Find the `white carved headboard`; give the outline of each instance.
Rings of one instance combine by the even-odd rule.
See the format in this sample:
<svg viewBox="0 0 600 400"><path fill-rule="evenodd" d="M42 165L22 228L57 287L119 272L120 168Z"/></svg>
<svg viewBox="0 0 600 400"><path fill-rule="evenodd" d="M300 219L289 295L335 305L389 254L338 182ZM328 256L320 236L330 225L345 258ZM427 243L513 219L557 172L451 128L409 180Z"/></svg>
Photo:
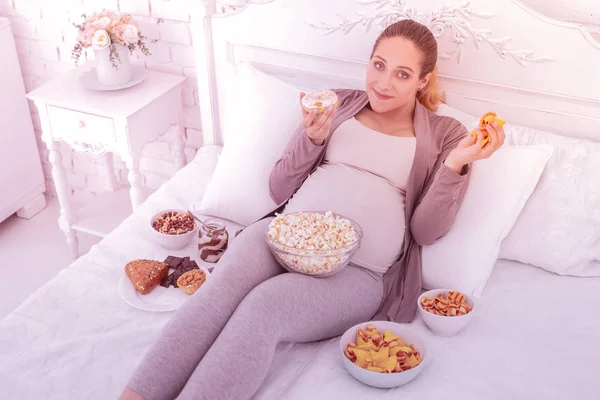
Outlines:
<svg viewBox="0 0 600 400"><path fill-rule="evenodd" d="M235 79L235 64L243 59L292 77L300 74L335 77L343 86L361 88L373 42L386 25L399 19L412 18L428 26L438 39L440 56L438 64L448 105L476 115L488 110L495 110L510 122L570 136L600 140L600 44L580 25L558 21L542 15L516 0L445 0L248 0L224 0L229 6L210 0L195 5L193 20L204 142L222 144L219 127L225 117L222 105L228 101L225 87Z"/></svg>

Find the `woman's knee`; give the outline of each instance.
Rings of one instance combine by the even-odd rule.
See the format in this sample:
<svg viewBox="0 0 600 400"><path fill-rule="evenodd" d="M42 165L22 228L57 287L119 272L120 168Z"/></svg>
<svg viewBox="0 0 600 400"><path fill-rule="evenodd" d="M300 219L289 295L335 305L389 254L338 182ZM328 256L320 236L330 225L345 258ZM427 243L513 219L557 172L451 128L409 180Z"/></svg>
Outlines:
<svg viewBox="0 0 600 400"><path fill-rule="evenodd" d="M251 290L241 303L236 312L240 314L239 317L249 323L260 323L262 327L267 327L271 330L276 328L280 319L280 315L283 310L282 306L284 301L281 290L277 286L273 280L267 280Z"/></svg>

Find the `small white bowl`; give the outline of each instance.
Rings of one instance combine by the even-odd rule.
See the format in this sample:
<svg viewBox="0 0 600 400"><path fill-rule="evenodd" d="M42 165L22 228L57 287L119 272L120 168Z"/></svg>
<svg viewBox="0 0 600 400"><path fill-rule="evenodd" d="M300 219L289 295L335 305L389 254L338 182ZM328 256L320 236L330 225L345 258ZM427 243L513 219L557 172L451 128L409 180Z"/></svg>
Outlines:
<svg viewBox="0 0 600 400"><path fill-rule="evenodd" d="M194 220L194 228L192 231L182 234L176 235L170 234L166 234L159 232L153 228L153 222L161 215L168 212L177 212L188 213L187 210L179 209L165 209L153 215L149 223L151 229L158 244L159 244L166 249L171 250L180 250L187 246L196 235L199 226L198 222Z"/></svg>
<svg viewBox="0 0 600 400"><path fill-rule="evenodd" d="M419 312L425 323L434 334L441 336L453 336L457 334L468 325L477 309L475 300L470 296L463 293L466 299L467 304L471 306L472 310L466 314L458 316L442 316L431 313L422 308L421 301L423 297L435 297L442 292L448 292L452 289L435 289L423 293L418 299L418 306Z"/></svg>
<svg viewBox="0 0 600 400"><path fill-rule="evenodd" d="M348 372L357 380L369 386L380 388L391 388L403 385L415 379L423 369L429 362L429 356L425 343L420 336L407 326L402 324L388 321L372 321L359 324L347 330L342 336L340 342L340 346L342 361ZM421 359L421 363L415 367L404 372L388 373L381 373L367 370L353 363L345 356L344 352L347 346L351 342L356 343L356 337L358 328L366 329L367 324L374 324L378 330L382 332L386 329L399 336L402 340L408 344L413 344L420 353Z"/></svg>

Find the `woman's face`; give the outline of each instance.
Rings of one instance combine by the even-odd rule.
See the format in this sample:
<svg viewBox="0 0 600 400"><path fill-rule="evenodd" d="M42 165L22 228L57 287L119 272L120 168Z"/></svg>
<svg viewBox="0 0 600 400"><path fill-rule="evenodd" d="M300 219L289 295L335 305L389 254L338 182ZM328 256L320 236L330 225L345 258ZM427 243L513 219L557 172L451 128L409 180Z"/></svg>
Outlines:
<svg viewBox="0 0 600 400"><path fill-rule="evenodd" d="M366 89L371 107L375 111L381 113L391 111L414 102L416 94L418 89L425 86L431 74L427 74L424 78L420 80L421 69L420 65L421 59L421 53L410 40L400 37L392 37L381 40L370 61L366 77Z"/></svg>

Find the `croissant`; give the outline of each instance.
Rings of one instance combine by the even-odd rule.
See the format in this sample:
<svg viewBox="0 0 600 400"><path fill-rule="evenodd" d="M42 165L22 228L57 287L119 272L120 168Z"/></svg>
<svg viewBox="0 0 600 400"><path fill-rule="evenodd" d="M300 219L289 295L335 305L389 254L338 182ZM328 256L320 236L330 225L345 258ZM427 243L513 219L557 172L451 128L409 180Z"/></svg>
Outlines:
<svg viewBox="0 0 600 400"><path fill-rule="evenodd" d="M501 127L505 124L505 121L497 118L496 113L492 111L484 113L480 119L477 129L481 131L485 135L485 139L481 141L481 148L485 147L489 142L489 137L487 134L486 126L494 122ZM470 134L476 142L477 138L476 130L472 130Z"/></svg>

